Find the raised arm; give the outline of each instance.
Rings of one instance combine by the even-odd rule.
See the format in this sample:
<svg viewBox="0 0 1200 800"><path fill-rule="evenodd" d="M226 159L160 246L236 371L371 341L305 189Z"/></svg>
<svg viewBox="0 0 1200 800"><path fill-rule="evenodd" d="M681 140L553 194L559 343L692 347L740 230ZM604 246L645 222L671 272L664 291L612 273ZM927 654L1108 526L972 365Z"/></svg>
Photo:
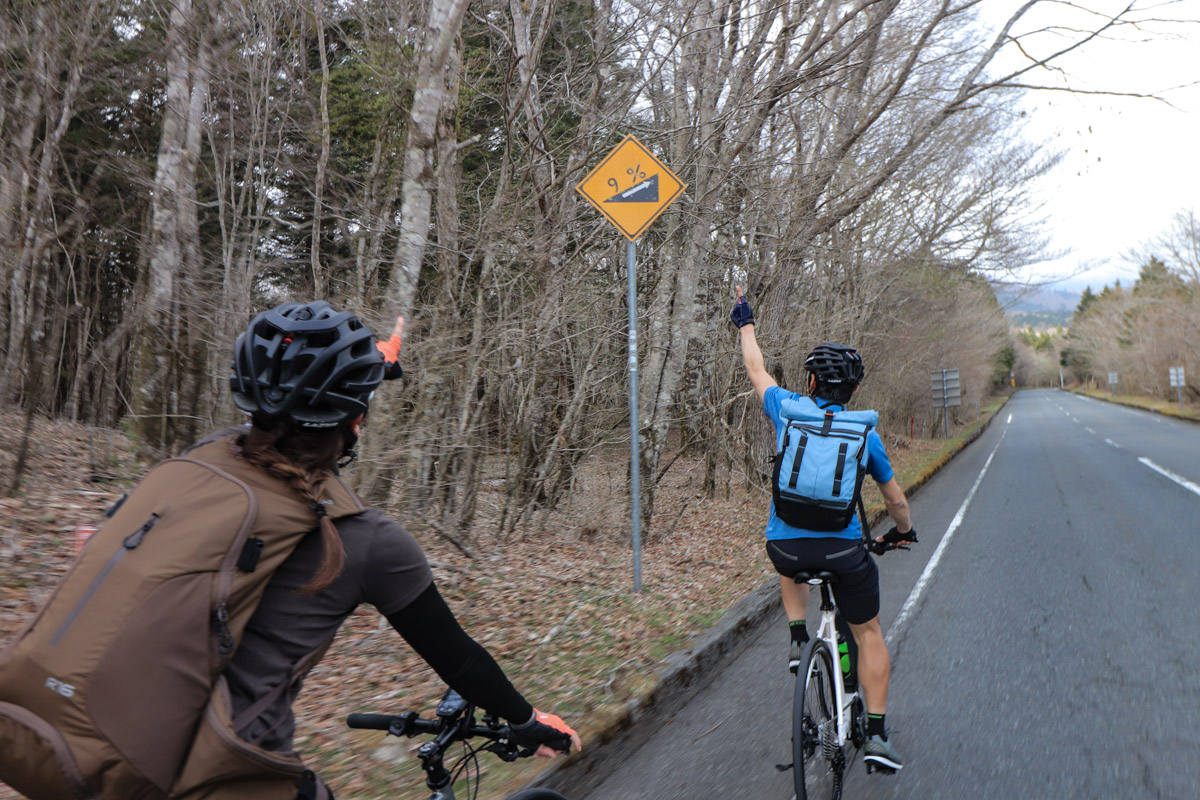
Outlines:
<svg viewBox="0 0 1200 800"><path fill-rule="evenodd" d="M749 378L761 403L766 390L771 387L778 385L766 370L762 353L756 339L754 319L752 310L743 295L741 287L737 285L737 301L731 313L731 319L738 326L744 363Z"/></svg>

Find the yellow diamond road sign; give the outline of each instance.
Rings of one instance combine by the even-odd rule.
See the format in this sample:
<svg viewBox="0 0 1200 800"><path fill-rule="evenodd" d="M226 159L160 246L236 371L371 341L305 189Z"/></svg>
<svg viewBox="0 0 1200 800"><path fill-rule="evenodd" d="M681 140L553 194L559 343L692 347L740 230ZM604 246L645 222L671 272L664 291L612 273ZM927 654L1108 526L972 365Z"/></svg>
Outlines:
<svg viewBox="0 0 1200 800"><path fill-rule="evenodd" d="M686 187L675 175L633 136L629 135L575 188L631 241L635 241L658 216Z"/></svg>

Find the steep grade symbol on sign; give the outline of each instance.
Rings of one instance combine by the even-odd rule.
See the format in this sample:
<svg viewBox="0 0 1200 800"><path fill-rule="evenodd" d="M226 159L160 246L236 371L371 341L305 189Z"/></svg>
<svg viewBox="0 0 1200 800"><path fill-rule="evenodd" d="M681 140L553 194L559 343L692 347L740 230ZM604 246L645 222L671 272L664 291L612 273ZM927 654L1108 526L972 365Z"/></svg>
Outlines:
<svg viewBox="0 0 1200 800"><path fill-rule="evenodd" d="M606 203L644 202L658 203L659 198L659 176L656 174L642 181L628 189L621 191L604 201ZM615 185L615 179L608 182Z"/></svg>

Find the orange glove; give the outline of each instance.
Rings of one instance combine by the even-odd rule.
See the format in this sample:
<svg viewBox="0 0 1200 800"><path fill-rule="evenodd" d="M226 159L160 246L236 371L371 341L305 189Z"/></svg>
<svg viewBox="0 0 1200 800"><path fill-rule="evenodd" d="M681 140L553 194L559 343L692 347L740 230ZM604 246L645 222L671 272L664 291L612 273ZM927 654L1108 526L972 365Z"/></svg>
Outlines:
<svg viewBox="0 0 1200 800"><path fill-rule="evenodd" d="M402 370L398 362L399 353L402 343L402 336L404 321L402 317L397 317L397 321L390 338L386 341L376 342L376 346L383 355L385 362L385 379L389 380L401 377Z"/></svg>
<svg viewBox="0 0 1200 800"><path fill-rule="evenodd" d="M520 745L531 748L537 748L537 754L546 757L553 757L555 751L565 753L570 751L573 746L577 751L582 749L581 741L577 733L571 728L557 715L545 713L534 709L533 719L521 725L509 725L513 741Z"/></svg>

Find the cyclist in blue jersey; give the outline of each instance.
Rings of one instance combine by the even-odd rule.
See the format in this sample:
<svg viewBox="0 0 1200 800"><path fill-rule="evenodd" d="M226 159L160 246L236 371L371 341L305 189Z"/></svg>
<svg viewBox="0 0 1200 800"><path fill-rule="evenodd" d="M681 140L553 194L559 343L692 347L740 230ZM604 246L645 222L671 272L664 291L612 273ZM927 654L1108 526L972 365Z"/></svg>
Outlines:
<svg viewBox="0 0 1200 800"><path fill-rule="evenodd" d="M796 583L791 576L803 569L822 569L838 575L832 587L836 603L857 644L857 673L868 715L864 759L895 771L903 764L888 738L885 721L891 662L879 620L880 597L877 566L862 541L862 525L855 515L843 531L811 530L789 525L778 517L772 502L766 533L768 554L781 578L782 601L789 621L790 638L789 669L796 671L807 636L806 621L809 585ZM822 410L843 411L864 375L861 357L854 348L836 344L821 344L805 359L808 397L781 389L765 368L763 355L756 339L753 312L737 286L737 300L730 319L738 326L745 368L766 415L773 421L777 434L785 426L780 413L784 399L813 403ZM868 473L877 482L896 531L904 535L913 531L908 503L896 480L881 439L873 429L868 436Z"/></svg>

